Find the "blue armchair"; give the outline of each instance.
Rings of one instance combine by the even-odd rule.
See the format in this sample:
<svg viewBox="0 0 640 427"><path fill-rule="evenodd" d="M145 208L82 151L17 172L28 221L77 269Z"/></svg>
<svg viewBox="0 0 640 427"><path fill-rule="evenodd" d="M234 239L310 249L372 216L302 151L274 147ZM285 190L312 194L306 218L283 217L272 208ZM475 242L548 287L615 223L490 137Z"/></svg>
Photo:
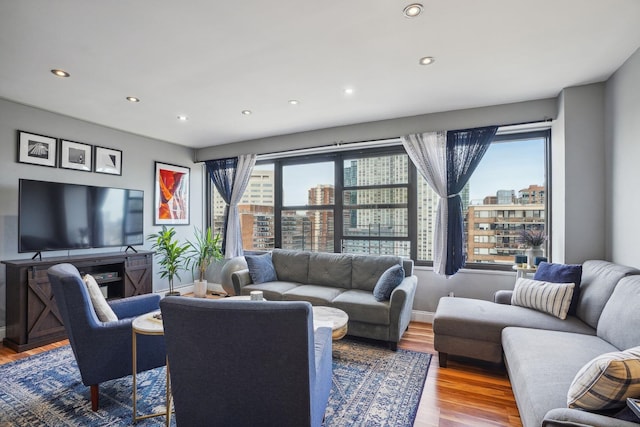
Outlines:
<svg viewBox="0 0 640 427"><path fill-rule="evenodd" d="M111 322L100 322L94 310L87 289L76 267L70 264L59 264L49 268L47 272L58 307L62 316L67 335L81 374L83 384L90 386L92 410L97 411L99 404L99 383L132 374L132 322L135 317L159 309L160 296L151 294L110 301L109 304L119 320ZM166 354L164 336L148 336L140 335L137 342L138 372L162 366L166 363Z"/></svg>
<svg viewBox="0 0 640 427"><path fill-rule="evenodd" d="M332 383L332 351L331 328L321 327L314 332L312 306L307 302L271 302L207 300L178 297L167 297L160 302L162 311L177 425L192 426L308 426L321 427Z"/></svg>

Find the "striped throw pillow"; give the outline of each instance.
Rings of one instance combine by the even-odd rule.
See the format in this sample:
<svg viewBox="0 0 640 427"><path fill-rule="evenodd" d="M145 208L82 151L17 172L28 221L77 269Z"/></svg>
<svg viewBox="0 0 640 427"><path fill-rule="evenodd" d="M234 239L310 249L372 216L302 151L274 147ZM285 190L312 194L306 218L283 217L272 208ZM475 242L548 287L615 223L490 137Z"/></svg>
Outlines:
<svg viewBox="0 0 640 427"><path fill-rule="evenodd" d="M593 359L580 369L569 388L567 402L569 408L579 408L587 410L599 410L610 409L624 406L628 397L640 397L640 347L635 347L625 351L608 353L604 354Z"/></svg>
<svg viewBox="0 0 640 427"><path fill-rule="evenodd" d="M550 314L563 320L566 318L571 301L575 283L554 283L534 280L530 279L520 278L516 282L512 298L511 304L530 308Z"/></svg>

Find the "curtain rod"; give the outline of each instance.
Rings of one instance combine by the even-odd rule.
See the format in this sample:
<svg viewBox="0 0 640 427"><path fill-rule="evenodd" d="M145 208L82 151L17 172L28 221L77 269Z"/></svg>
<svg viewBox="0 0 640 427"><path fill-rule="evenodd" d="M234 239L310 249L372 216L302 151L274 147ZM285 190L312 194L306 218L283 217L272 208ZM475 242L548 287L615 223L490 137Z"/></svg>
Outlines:
<svg viewBox="0 0 640 427"><path fill-rule="evenodd" d="M308 154L308 155L325 153L331 150L332 152L341 151L348 151L355 148L369 148L401 145L401 136L397 137L363 141L349 141L351 142L338 141L325 145L321 145L298 149L280 151L256 155L258 161L269 160L286 157L293 157ZM498 130L497 135L507 133L514 133L548 129L553 119L546 117L542 120L504 124L498 125ZM199 162L204 163L204 160Z"/></svg>

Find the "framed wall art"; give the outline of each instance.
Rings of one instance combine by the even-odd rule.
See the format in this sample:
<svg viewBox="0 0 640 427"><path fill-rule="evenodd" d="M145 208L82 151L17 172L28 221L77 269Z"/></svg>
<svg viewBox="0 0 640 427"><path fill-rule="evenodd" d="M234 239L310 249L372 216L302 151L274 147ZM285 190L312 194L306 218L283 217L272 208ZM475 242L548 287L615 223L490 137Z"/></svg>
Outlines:
<svg viewBox="0 0 640 427"><path fill-rule="evenodd" d="M122 175L122 151L114 149L97 146L95 147L94 164L95 164L94 171L98 173L117 175Z"/></svg>
<svg viewBox="0 0 640 427"><path fill-rule="evenodd" d="M91 172L92 166L92 145L82 143L65 140L61 140L60 155L60 168L79 170L82 171Z"/></svg>
<svg viewBox="0 0 640 427"><path fill-rule="evenodd" d="M50 137L22 131L18 131L18 162L51 167L57 167L57 139Z"/></svg>
<svg viewBox="0 0 640 427"><path fill-rule="evenodd" d="M190 171L190 168L158 162L155 162L155 171L154 225L184 225L189 224Z"/></svg>

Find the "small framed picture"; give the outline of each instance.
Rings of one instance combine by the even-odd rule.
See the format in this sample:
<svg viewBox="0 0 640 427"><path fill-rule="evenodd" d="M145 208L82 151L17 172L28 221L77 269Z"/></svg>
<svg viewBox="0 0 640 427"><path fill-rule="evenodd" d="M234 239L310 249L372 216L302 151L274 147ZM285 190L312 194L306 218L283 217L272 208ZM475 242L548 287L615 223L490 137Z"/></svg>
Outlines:
<svg viewBox="0 0 640 427"><path fill-rule="evenodd" d="M57 167L57 139L50 137L22 131L18 131L18 162L53 167Z"/></svg>
<svg viewBox="0 0 640 427"><path fill-rule="evenodd" d="M158 162L155 162L155 193L154 216L154 225L184 225L189 224L189 206L190 168Z"/></svg>
<svg viewBox="0 0 640 427"><path fill-rule="evenodd" d="M92 165L92 145L65 140L61 140L60 157L60 167L62 168L71 169L90 172Z"/></svg>
<svg viewBox="0 0 640 427"><path fill-rule="evenodd" d="M98 173L117 175L122 175L122 151L120 150L96 146L95 147L95 163L94 171Z"/></svg>

